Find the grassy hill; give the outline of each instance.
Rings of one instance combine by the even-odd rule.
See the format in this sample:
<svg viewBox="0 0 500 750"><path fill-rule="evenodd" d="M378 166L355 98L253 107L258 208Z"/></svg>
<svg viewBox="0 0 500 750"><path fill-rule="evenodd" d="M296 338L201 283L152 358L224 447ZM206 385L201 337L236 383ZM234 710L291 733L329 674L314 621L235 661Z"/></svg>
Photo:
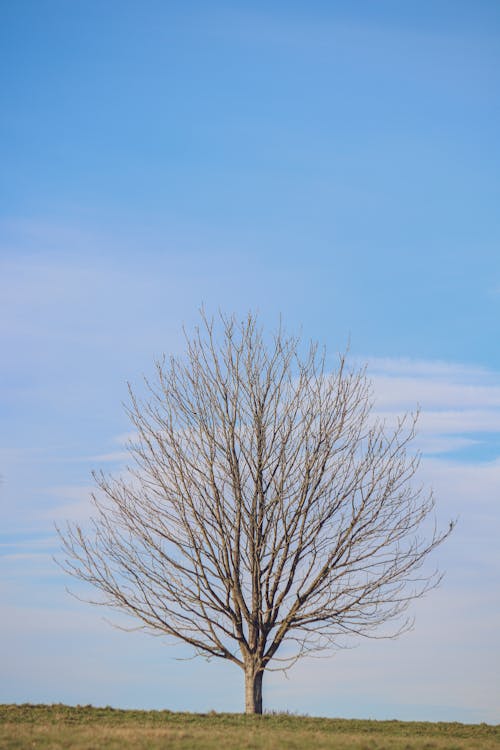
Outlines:
<svg viewBox="0 0 500 750"><path fill-rule="evenodd" d="M500 726L460 724L329 719L292 716L284 714L257 716L247 716L239 714L197 714L162 711L128 711L88 706L40 705L0 705L0 749L5 750L18 750L26 748L42 748L46 750L125 750L130 747L136 750L223 750L235 748L262 750L277 750L283 748L307 750L490 750L500 747Z"/></svg>

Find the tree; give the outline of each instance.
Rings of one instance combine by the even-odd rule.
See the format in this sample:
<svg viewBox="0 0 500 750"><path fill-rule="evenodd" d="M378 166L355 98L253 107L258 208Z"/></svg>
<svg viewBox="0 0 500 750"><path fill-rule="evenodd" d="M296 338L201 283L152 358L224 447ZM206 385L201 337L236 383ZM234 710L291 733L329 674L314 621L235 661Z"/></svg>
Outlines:
<svg viewBox="0 0 500 750"><path fill-rule="evenodd" d="M94 475L99 490L92 496L96 511L90 531L69 524L61 535L66 554L63 566L74 576L97 587L104 596L99 602L116 607L138 618L145 629L177 638L193 647L197 654L230 660L244 670L246 713L262 713L262 676L271 663L285 670L304 654L344 646L349 636L370 635L385 622L394 621L394 628L383 636L392 638L410 627L405 613L410 602L438 584L440 574L422 575L421 566L431 551L447 537L453 525L439 533L433 525L427 537L420 532L435 504L432 495L412 486L419 458L409 450L415 431L415 418L403 417L391 431L373 415L370 385L363 370L349 369L343 354L334 372L326 371L325 356L312 344L302 357L300 339L288 336L279 328L267 344L255 315L238 324L234 317L220 317L221 339L217 325L203 314L201 326L187 342L186 358L165 358L157 363L154 381L146 380L146 397L140 400L130 388L129 414L137 434L128 447L134 463L125 476Z"/></svg>

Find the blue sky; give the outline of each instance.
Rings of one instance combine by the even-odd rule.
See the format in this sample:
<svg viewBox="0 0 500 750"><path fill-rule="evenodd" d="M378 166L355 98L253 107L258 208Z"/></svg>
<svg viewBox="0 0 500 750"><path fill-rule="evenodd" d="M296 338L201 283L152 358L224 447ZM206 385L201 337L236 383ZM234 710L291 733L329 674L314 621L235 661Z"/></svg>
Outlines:
<svg viewBox="0 0 500 750"><path fill-rule="evenodd" d="M195 710L241 710L241 676L234 667L173 659L188 654L154 639L109 628L100 612L67 597L65 576L55 567L53 520L88 518L92 468L120 471L129 424L122 409L127 379L137 384L159 354L182 351L181 327L195 324L199 306L239 313L257 309L265 326L274 326L281 312L288 328L325 343L332 356L350 340L352 357L369 362L379 412L389 416L421 404L422 480L435 487L440 520L461 516L455 535L434 560L448 571L442 587L416 606L416 630L397 642L364 642L330 660L301 662L286 681L277 674L265 682L266 705L313 714L500 722L498 552L500 465L500 271L499 186L500 6L495 2L163 2L29 2L3 3L0 27L0 400L0 583L5 612L0 621L0 701L56 701Z"/></svg>

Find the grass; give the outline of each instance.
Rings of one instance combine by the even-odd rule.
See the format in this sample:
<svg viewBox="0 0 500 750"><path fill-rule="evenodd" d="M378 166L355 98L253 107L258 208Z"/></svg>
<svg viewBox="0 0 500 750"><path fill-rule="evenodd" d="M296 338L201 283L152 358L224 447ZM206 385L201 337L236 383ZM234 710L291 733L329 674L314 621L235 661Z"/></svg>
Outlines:
<svg viewBox="0 0 500 750"><path fill-rule="evenodd" d="M88 706L42 705L0 705L0 749L5 750L36 748L47 750L124 750L131 747L135 750L223 750L235 749L276 750L283 748L294 750L482 750L492 750L500 747L500 726L463 724L329 719L302 717L280 714L257 717L238 714L197 714L162 711L128 711Z"/></svg>

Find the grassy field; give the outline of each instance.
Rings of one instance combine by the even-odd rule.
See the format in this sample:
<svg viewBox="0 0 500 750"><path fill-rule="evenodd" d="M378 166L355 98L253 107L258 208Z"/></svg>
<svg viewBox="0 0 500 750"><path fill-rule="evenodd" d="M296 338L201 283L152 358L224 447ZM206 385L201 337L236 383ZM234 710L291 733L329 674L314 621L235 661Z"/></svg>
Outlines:
<svg viewBox="0 0 500 750"><path fill-rule="evenodd" d="M0 750L18 750L24 748L91 750L160 750L186 750L191 749L222 750L232 748L263 750L276 750L280 748L326 750L490 750L500 747L500 726L386 721L344 720L302 717L278 714L255 717L236 714L194 714L163 711L126 711L86 706L70 707L62 705L24 705L0 705Z"/></svg>

